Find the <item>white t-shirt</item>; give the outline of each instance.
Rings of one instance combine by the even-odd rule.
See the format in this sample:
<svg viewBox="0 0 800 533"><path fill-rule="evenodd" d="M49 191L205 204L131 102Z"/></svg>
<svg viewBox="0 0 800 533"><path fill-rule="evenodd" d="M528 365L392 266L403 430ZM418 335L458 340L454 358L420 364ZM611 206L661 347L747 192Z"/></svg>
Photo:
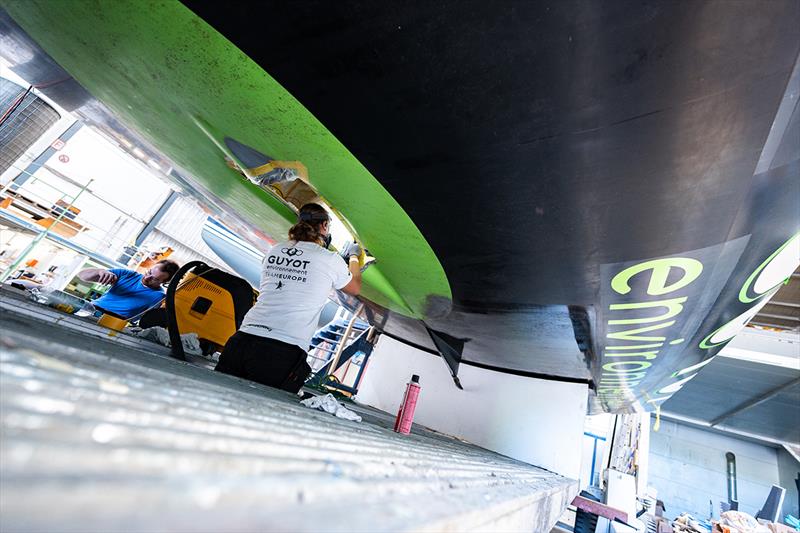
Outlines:
<svg viewBox="0 0 800 533"><path fill-rule="evenodd" d="M256 303L245 316L240 330L246 333L275 339L300 346L303 350L307 350L318 323L322 309L332 288L340 289L349 283L352 276L347 265L337 253L327 250L315 243L307 242L284 241L276 244L265 257L262 266L260 293Z"/></svg>

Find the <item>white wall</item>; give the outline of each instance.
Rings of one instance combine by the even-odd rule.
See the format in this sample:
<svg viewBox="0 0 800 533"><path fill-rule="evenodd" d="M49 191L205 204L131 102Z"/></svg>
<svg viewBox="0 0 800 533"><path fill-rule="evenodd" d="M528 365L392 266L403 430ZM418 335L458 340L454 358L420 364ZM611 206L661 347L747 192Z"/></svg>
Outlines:
<svg viewBox="0 0 800 533"><path fill-rule="evenodd" d="M592 484L591 474L594 438L586 435L588 433L607 439L605 440L598 440L597 444L595 464L595 472L598 473L602 470L604 462L603 459L614 419L614 415L603 413L598 415L586 416L584 422L584 433L582 447L582 463L580 479L580 490L584 489Z"/></svg>
<svg viewBox="0 0 800 533"><path fill-rule="evenodd" d="M725 454L730 451L735 455L736 463L739 510L755 515L763 504L773 484L780 485L777 449L772 447L668 421L662 420L660 431L650 433L650 461L649 484L658 490L658 498L665 502L667 516L671 518L686 510L698 518L708 518L710 499L712 503L715 517L719 517L719 501L727 501L726 461Z"/></svg>
<svg viewBox="0 0 800 533"><path fill-rule="evenodd" d="M195 200L179 195L156 225L156 229L145 238L142 244L150 251L164 245L172 247L174 251L169 258L182 265L191 260L201 260L214 267L230 272L232 271L219 256L211 250L202 238L202 230L208 215Z"/></svg>
<svg viewBox="0 0 800 533"><path fill-rule="evenodd" d="M419 375L422 389L415 416L415 422L516 459L550 470L574 479L580 476L584 420L587 402L587 385L526 378L460 365L459 375L464 391L456 389L443 361L438 357L415 349L384 336L380 340L370 360L357 398L360 402L394 414L402 399L406 383L414 373Z"/></svg>

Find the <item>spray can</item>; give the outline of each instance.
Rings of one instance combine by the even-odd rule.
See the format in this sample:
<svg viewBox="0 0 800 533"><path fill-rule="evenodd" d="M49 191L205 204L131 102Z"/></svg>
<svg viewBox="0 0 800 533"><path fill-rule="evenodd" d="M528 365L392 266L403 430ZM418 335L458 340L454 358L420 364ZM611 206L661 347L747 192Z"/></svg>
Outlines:
<svg viewBox="0 0 800 533"><path fill-rule="evenodd" d="M412 375L411 381L407 383L406 390L395 421L394 431L403 434L410 434L415 409L421 389L418 375Z"/></svg>

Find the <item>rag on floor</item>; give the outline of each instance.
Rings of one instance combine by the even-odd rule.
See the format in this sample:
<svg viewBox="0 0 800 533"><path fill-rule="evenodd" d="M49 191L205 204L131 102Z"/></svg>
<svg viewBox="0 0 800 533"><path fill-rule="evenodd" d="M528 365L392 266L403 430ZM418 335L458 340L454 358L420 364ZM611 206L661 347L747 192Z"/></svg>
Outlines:
<svg viewBox="0 0 800 533"><path fill-rule="evenodd" d="M362 421L362 417L350 410L340 403L336 399L332 394L329 393L324 396L316 396L301 401L300 403L305 406L314 409L323 411L334 415L337 417L358 422Z"/></svg>
<svg viewBox="0 0 800 533"><path fill-rule="evenodd" d="M161 344L171 348L171 344L168 330L160 326L156 326L146 329L130 328L130 331L139 337ZM202 351L200 345L198 335L193 332L180 335L183 348L185 353L195 355L202 355Z"/></svg>

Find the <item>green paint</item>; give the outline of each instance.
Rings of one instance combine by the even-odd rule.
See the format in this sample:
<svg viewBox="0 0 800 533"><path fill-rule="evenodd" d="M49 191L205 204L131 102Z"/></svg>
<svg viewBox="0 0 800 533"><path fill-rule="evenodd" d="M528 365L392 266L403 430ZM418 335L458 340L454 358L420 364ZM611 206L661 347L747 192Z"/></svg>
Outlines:
<svg viewBox="0 0 800 533"><path fill-rule="evenodd" d="M225 164L223 151L197 124L195 117L215 130L282 161L300 161L308 168L311 185L356 228L358 238L380 262L365 272L363 295L379 304L409 316L423 318L429 296L452 298L445 272L429 245L406 213L362 164L304 107L244 53L178 2L132 1L94 1L0 0L4 8L54 59L124 122L192 174L201 188L234 208L239 216L275 238L283 238L294 219L293 211L260 187L255 186Z"/></svg>
<svg viewBox="0 0 800 533"><path fill-rule="evenodd" d="M701 368L710 363L714 356L713 356L701 362L686 368L680 370L673 373L671 377L674 378Z"/></svg>
<svg viewBox="0 0 800 533"><path fill-rule="evenodd" d="M653 343L651 344L632 345L622 346L606 346L604 350L629 350L636 349L653 348L657 348L663 346L663 343Z"/></svg>
<svg viewBox="0 0 800 533"><path fill-rule="evenodd" d="M647 368L652 367L652 363L645 361L629 361L624 362L612 362L604 364L602 368L607 371L612 372L624 373L633 372ZM636 365L635 368L629 368L623 365ZM624 367L620 370L616 369L621 366Z"/></svg>
<svg viewBox="0 0 800 533"><path fill-rule="evenodd" d="M604 319L607 331L614 326L628 326L643 324L653 324L632 329L607 333L606 338L610 340L630 342L637 344L612 345L603 347L602 357L603 365L603 372L597 388L606 402L617 401L608 391L619 391L614 372L621 373L632 372L626 365L641 365L635 368L637 379L642 378L648 373L639 371L648 369L659 358L668 338L667 332L662 336L642 335L673 327L684 310L684 306L689 300L689 295L668 299L614 303L608 305L609 317ZM699 278L703 270L702 262L685 256L647 260L624 268L610 279L611 290L630 299L667 294L685 288ZM637 276L639 282L634 285L639 293L644 289L645 294L632 294L631 279ZM680 277L670 283L668 281L673 268L680 272ZM685 338L678 338L668 342L670 347L684 342ZM637 359L629 361L613 361L629 357ZM654 350L642 351L631 351L650 348ZM629 318L610 318L621 315ZM630 386L641 381L625 384Z"/></svg>
<svg viewBox="0 0 800 533"><path fill-rule="evenodd" d="M674 317L682 312L683 308L682 304L687 301L687 297L682 297L667 300L635 303L613 304L609 306L610 311L634 310L658 307L666 307L666 313L658 316L646 317L639 317L627 319L617 319L608 321L608 325L618 325L656 322Z"/></svg>
<svg viewBox="0 0 800 533"><path fill-rule="evenodd" d="M658 324L630 330L616 332L607 334L607 338L611 339L638 342L658 342L663 343L666 339L666 337L637 336L638 334L646 332L653 331L669 327L675 324L674 320L662 324Z"/></svg>
<svg viewBox="0 0 800 533"><path fill-rule="evenodd" d="M727 338L722 341L716 343L712 343L711 339L721 330L733 322L739 319L741 317L737 317L732 320L724 324L718 328L713 331L707 336L698 344L701 349L711 349L722 345L728 342L734 338L735 334ZM738 329L737 331L734 333L738 333ZM744 327L744 324L741 326Z"/></svg>
<svg viewBox="0 0 800 533"><path fill-rule="evenodd" d="M643 262L625 269L614 277L611 282L612 289L623 295L631 291L629 282L632 277L643 272L650 270L650 280L647 291L649 295L658 296L673 292L688 285L700 275L703 269L703 264L693 258L665 258ZM672 267L683 269L685 274L671 285L666 284Z"/></svg>
<svg viewBox="0 0 800 533"><path fill-rule="evenodd" d="M610 352L606 351L605 354L606 357L641 357L644 359L650 360L654 359L658 356L659 352L658 351L640 352L635 352L631 353L625 352Z"/></svg>

